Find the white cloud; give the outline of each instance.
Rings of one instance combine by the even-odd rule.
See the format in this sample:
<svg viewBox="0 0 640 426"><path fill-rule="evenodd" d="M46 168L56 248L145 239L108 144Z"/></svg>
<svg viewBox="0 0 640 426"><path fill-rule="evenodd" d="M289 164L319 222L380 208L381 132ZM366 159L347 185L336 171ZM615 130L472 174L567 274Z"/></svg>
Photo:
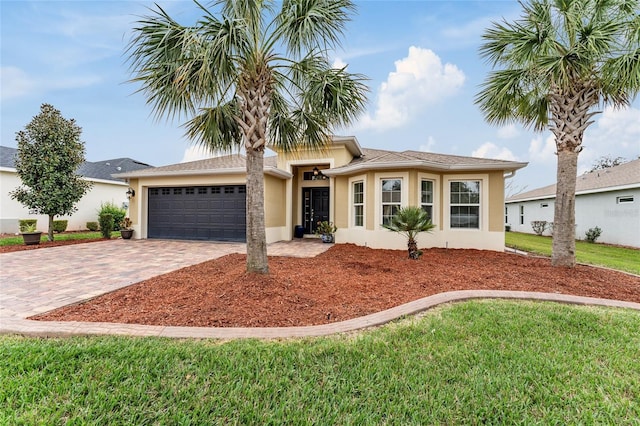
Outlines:
<svg viewBox="0 0 640 426"><path fill-rule="evenodd" d="M332 68L337 69L341 69L347 66L347 63L342 60L341 58L337 57L336 57L332 65Z"/></svg>
<svg viewBox="0 0 640 426"><path fill-rule="evenodd" d="M217 155L201 145L195 145L189 147L186 149L181 162L182 163L200 160L216 157Z"/></svg>
<svg viewBox="0 0 640 426"><path fill-rule="evenodd" d="M9 67L0 67L1 95L1 99L4 100L20 97L30 92L36 84L24 71L16 67L7 66Z"/></svg>
<svg viewBox="0 0 640 426"><path fill-rule="evenodd" d="M551 161L555 161L555 154L556 150L555 139L553 134L549 134L546 139L541 136L535 138L531 140L528 152L529 152L529 157L532 162L547 163Z"/></svg>
<svg viewBox="0 0 640 426"><path fill-rule="evenodd" d="M421 144L419 147L419 151L426 152L434 152L434 148L436 144L435 138L433 136L429 136L427 139L427 143L425 144Z"/></svg>
<svg viewBox="0 0 640 426"><path fill-rule="evenodd" d="M407 57L395 62L396 71L389 73L386 81L379 87L376 109L373 115L369 114L365 115L357 127L382 130L402 126L421 112L428 106L452 95L462 86L465 80L465 74L454 65L448 63L443 65L441 60L432 50L411 46Z"/></svg>
<svg viewBox="0 0 640 426"><path fill-rule="evenodd" d="M498 137L502 139L512 139L518 136L519 135L519 131L518 130L514 124L509 124L511 125L504 126L499 129L497 133Z"/></svg>
<svg viewBox="0 0 640 426"><path fill-rule="evenodd" d="M510 161L517 161L516 157L509 149L504 147L500 147L490 142L486 142L477 149L472 152L472 156L475 157L497 159L505 160Z"/></svg>

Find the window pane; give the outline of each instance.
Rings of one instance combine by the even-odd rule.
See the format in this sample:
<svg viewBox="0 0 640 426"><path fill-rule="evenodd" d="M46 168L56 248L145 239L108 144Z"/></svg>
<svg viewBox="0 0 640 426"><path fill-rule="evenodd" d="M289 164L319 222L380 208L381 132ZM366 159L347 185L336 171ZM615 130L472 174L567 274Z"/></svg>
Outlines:
<svg viewBox="0 0 640 426"><path fill-rule="evenodd" d="M354 207L354 225L357 226L363 226L363 207L364 206L360 205Z"/></svg>
<svg viewBox="0 0 640 426"><path fill-rule="evenodd" d="M391 202L391 192L383 192L382 195L382 202L384 203Z"/></svg>
<svg viewBox="0 0 640 426"><path fill-rule="evenodd" d="M479 229L479 206L451 206L451 228L470 228Z"/></svg>
<svg viewBox="0 0 640 426"><path fill-rule="evenodd" d="M401 201L401 193L399 192L395 192L395 191L391 193L391 201L395 203L400 203Z"/></svg>
<svg viewBox="0 0 640 426"><path fill-rule="evenodd" d="M422 210L426 212L428 216L429 219L432 219L432 206L427 205L423 205L422 208Z"/></svg>

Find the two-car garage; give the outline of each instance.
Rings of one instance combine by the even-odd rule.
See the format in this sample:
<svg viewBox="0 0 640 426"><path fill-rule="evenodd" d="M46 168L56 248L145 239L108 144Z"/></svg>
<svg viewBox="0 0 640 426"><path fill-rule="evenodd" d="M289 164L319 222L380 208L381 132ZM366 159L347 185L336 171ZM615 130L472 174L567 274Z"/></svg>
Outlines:
<svg viewBox="0 0 640 426"><path fill-rule="evenodd" d="M152 187L148 189L148 225L147 234L148 238L158 238L192 240L237 241L246 241L246 185L224 185L217 186Z"/></svg>

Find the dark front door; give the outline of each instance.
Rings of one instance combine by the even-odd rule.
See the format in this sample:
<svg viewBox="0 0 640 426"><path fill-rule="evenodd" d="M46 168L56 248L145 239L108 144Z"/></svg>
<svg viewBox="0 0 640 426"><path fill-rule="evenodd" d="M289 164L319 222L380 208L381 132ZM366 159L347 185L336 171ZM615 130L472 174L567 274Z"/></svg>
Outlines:
<svg viewBox="0 0 640 426"><path fill-rule="evenodd" d="M310 234L314 233L317 227L317 223L321 221L329 221L329 187L323 187L321 188L303 188L303 192L302 196L303 202L303 224L305 231L305 233Z"/></svg>

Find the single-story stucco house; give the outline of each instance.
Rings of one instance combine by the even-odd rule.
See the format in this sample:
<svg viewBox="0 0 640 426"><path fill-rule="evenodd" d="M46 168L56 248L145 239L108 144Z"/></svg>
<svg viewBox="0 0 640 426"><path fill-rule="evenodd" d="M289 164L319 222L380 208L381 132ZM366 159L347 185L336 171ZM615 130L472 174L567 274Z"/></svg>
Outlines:
<svg viewBox="0 0 640 426"><path fill-rule="evenodd" d="M93 187L76 205L78 209L73 215L55 218L68 220L67 230L71 231L80 230L86 230L86 223L92 221L98 221L98 211L102 203L110 202L120 206L126 206L128 202L126 193L128 186L125 181L112 177L114 173L131 171L147 168L152 166L129 158L118 158L95 162L85 162L79 168L77 173L93 183ZM22 184L15 167L15 160L18 150L10 147L0 146L0 233L17 233L19 229L19 219L37 219L38 230L46 232L48 224L48 216L36 214L9 196L9 193Z"/></svg>
<svg viewBox="0 0 640 426"><path fill-rule="evenodd" d="M355 137L334 137L329 147L322 152L301 150L264 157L266 242L290 240L297 236L314 233L318 221L330 220L338 227L336 243L350 243L377 248L406 248L406 239L381 227L399 208L411 205L421 206L429 212L436 227L432 233L419 235L419 247L470 248L504 250L504 177L523 167L527 163L409 151L399 152L362 148ZM134 238L161 238L232 241L245 241L246 208L245 203L246 181L245 156L237 154L227 156L115 174L117 178L127 179L135 194L131 199L129 214L134 223Z"/></svg>
<svg viewBox="0 0 640 426"><path fill-rule="evenodd" d="M584 240L586 231L592 228L598 227L603 231L597 241L612 244L640 247L640 158L614 167L586 173L577 177L575 209L576 237ZM531 221L544 221L552 223L554 219L554 208L556 184L521 193L508 198L505 204L505 222L510 225L513 231L528 233L534 233L531 225Z"/></svg>

